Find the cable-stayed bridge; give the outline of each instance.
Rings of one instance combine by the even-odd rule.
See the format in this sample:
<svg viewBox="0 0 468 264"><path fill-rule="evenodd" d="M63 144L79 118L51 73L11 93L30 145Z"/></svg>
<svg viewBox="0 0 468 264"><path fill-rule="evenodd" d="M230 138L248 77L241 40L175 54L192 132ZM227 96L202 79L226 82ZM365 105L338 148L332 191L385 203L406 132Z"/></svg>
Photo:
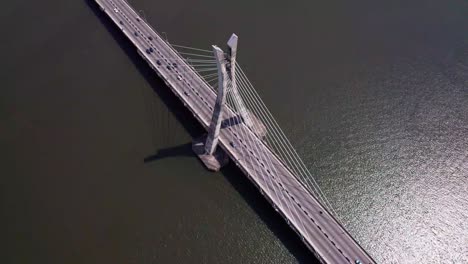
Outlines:
<svg viewBox="0 0 468 264"><path fill-rule="evenodd" d="M169 44L124 0L95 0L99 6L133 44L150 66L207 130L207 134L193 141L193 149L208 169L216 171L229 160L235 163L254 184L321 262L328 263L374 263L374 261L345 230L335 217L336 213L307 168L255 90L242 69L236 61L238 37L233 33L227 44L227 52L216 46L209 50Z"/></svg>

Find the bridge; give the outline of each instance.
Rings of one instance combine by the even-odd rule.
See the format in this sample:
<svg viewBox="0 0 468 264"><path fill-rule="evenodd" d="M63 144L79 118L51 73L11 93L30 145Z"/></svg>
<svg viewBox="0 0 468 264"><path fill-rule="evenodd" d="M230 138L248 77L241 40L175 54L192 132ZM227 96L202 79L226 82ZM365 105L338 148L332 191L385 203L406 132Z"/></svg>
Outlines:
<svg viewBox="0 0 468 264"><path fill-rule="evenodd" d="M195 152L208 169L216 171L230 160L236 164L315 255L322 263L375 263L371 256L365 252L338 221L333 214L333 209L288 141L269 112L265 112L265 106L240 67L236 60L238 37L233 33L227 44L227 54L219 47L213 46L211 51L181 46L177 47L194 52L178 51L176 46L165 40L124 0L95 0L99 7L115 24L135 47L141 56L191 112L207 131L207 135L194 140L193 147ZM193 55L194 59L183 55Z"/></svg>

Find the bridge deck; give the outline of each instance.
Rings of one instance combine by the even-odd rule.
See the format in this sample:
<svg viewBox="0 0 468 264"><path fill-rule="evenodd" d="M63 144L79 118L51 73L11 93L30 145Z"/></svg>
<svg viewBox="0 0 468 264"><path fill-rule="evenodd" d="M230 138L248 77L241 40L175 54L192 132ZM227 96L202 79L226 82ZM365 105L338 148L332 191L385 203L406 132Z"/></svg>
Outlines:
<svg viewBox="0 0 468 264"><path fill-rule="evenodd" d="M270 150L261 140L242 123L223 128L220 133L219 145L227 152L230 157L259 189L266 198L300 236L306 244L323 263L354 263L357 259L364 263L374 263L371 257L362 249L336 220L298 180ZM154 31L125 0L95 0L102 9L122 31L136 47L139 53L182 101L200 123L207 129L211 120L216 94L173 48ZM224 119L232 118L236 114L228 108L224 113ZM235 142L235 147L230 146L229 142ZM149 47L155 51L148 53Z"/></svg>

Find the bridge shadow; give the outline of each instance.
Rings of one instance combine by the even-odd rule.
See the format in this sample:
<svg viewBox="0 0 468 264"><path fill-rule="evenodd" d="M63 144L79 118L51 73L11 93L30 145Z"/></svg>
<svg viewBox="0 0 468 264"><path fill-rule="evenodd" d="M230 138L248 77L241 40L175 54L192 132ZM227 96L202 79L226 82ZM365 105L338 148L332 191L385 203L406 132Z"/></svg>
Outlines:
<svg viewBox="0 0 468 264"><path fill-rule="evenodd" d="M295 232L290 228L286 222L273 208L268 201L264 198L256 187L243 173L237 166L231 162L220 170L228 181L245 200L254 211L296 259L300 263L320 263L310 250L306 246Z"/></svg>
<svg viewBox="0 0 468 264"><path fill-rule="evenodd" d="M100 10L98 5L92 0L84 0L89 7L98 19L101 24L105 27L115 41L120 47L135 66L141 75L149 85L154 93L161 99L161 101L193 139L205 132L201 124L200 125L190 112L177 97L155 73L137 52L137 49L133 45L110 19L105 13ZM154 99L143 96L146 109L153 107L149 101ZM151 131L153 135L156 135L155 131ZM154 130L158 128L150 126Z"/></svg>
<svg viewBox="0 0 468 264"><path fill-rule="evenodd" d="M300 263L320 263L303 243L292 229L288 226L284 220L272 207L260 193L257 188L253 185L233 163L229 164L220 171L241 196L246 200L249 205L295 258ZM206 132L192 114L138 54L136 49L133 45L100 9L98 5L92 0L84 0L92 11L122 49L153 90L160 98L165 105L192 138L196 138ZM175 156L191 156L195 157L191 149L191 143L187 143L182 145L161 149L155 154L144 158L144 163L146 163L160 159ZM223 120L223 128L228 127L230 121L231 125L235 125L242 121L239 117L230 117L232 118ZM156 135L155 131L152 131L152 135ZM145 99L145 104L149 103Z"/></svg>
<svg viewBox="0 0 468 264"><path fill-rule="evenodd" d="M233 116L229 118L225 119L221 122L221 128L225 128L229 127L234 126L243 122L243 118L239 115L235 116Z"/></svg>
<svg viewBox="0 0 468 264"><path fill-rule="evenodd" d="M144 163L148 163L157 160L166 158L173 157L187 156L194 157L194 155L192 149L192 144L190 143L186 143L181 145L165 148L158 150L156 154L152 155L149 156L144 159Z"/></svg>

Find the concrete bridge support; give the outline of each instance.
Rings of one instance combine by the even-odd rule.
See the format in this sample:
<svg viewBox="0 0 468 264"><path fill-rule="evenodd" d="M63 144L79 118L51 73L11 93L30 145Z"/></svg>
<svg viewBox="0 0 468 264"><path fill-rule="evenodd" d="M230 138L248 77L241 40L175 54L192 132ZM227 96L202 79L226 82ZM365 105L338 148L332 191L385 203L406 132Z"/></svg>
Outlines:
<svg viewBox="0 0 468 264"><path fill-rule="evenodd" d="M227 43L228 48L226 69L230 78L232 85L232 94L238 98L241 98L238 89L236 77L236 61L238 41L238 36L233 33ZM266 134L266 127L254 114L249 111L242 100L239 100L238 103L238 109L243 121L258 137L263 138Z"/></svg>
<svg viewBox="0 0 468 264"><path fill-rule="evenodd" d="M205 154L212 155L217 147L222 118L223 114L223 110L225 106L227 89L227 78L225 56L222 50L218 46L213 46L213 50L216 58L218 74L218 92L216 101L210 126L208 131L208 135L205 147Z"/></svg>
<svg viewBox="0 0 468 264"><path fill-rule="evenodd" d="M228 157L221 148L217 148L223 115L226 101L227 83L226 58L223 51L218 46L213 46L213 50L216 58L218 74L218 92L209 129L208 130L208 134L199 139L195 140L193 144L193 149L198 156L208 169L213 171L217 171L228 162Z"/></svg>

